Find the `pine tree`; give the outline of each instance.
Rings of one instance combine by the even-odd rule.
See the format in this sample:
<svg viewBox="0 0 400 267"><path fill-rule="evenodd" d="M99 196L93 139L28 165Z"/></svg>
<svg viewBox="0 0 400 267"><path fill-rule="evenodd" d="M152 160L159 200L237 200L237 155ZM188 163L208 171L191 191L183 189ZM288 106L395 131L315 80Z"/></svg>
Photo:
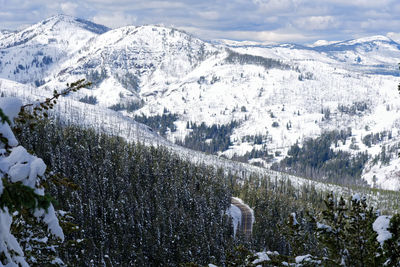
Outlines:
<svg viewBox="0 0 400 267"><path fill-rule="evenodd" d="M345 245L349 255L346 259L346 264L349 266L382 266L383 262L382 253L380 246L377 240L377 234L373 229L373 224L377 217L377 216L372 207L368 208L365 197L361 198L357 195L351 199L351 206L346 217L345 236Z"/></svg>
<svg viewBox="0 0 400 267"><path fill-rule="evenodd" d="M34 263L59 264L63 263L52 253L46 254L54 249L53 243L47 240L51 237L57 244L57 239L62 241L64 237L63 233L58 223L52 202L52 198L48 195L44 193L44 189L41 185L41 181L45 180L45 172L46 166L42 160L28 153L24 147L18 145L18 143L10 127L14 118L22 104L19 100L11 98L4 98L0 100L0 112L2 119L0 130L2 154L0 157L0 171L1 175L0 190L0 220L1 224L0 229L0 261L1 265L8 265L12 266L17 265L27 266Z"/></svg>
<svg viewBox="0 0 400 267"><path fill-rule="evenodd" d="M396 214L391 218L388 230L391 234L391 238L390 238L384 242L383 246L385 259L387 259L386 266L396 266L396 267L400 266L400 214Z"/></svg>
<svg viewBox="0 0 400 267"><path fill-rule="evenodd" d="M326 209L322 213L322 217L320 222L316 221L316 227L318 231L317 237L321 243L324 247L325 252L330 261L338 265L345 260L348 255L348 252L345 247L344 241L345 235L344 231L345 227L345 213L347 210L344 199L341 196L339 202L337 202L332 192L327 197L325 201Z"/></svg>
<svg viewBox="0 0 400 267"><path fill-rule="evenodd" d="M21 101L15 98L0 98L0 148L1 152L0 161L0 265L15 266L27 266L31 265L46 266L53 265L57 266L65 264L58 256L57 249L64 238L64 234L60 226L53 204L53 199L49 194L45 194L44 186L49 175L46 171L46 166L43 160L29 153L23 146L19 145L13 132L21 132L20 128L11 128L14 124L14 120L20 123L27 123L32 130L35 126L38 119L48 117L47 110L52 108L58 97L79 89L90 84L81 80L70 85L61 93L54 91L53 98L47 98L44 102L32 104L22 105ZM32 113L25 111L30 108Z"/></svg>

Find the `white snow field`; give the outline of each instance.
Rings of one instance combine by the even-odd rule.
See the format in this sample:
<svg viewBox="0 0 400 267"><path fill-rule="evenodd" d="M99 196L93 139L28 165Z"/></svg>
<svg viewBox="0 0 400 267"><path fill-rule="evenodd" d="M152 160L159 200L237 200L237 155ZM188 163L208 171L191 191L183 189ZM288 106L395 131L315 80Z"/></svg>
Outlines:
<svg viewBox="0 0 400 267"><path fill-rule="evenodd" d="M164 145L188 159L234 170L239 174L255 172L276 177L290 177L294 184L299 186L310 183L320 188L333 189L340 186L328 185L271 171L267 167L272 163L261 158L252 159L251 162L263 163L267 169L221 159L222 155L229 158L264 147L271 153L276 155L275 162L283 158L292 144L320 136L323 131L352 128L352 135L344 145L340 141L337 148L354 154L366 151L371 155L371 160L364 169L362 177L373 187L391 190L400 190L397 153L400 140L399 130L400 120L400 98L396 89L399 82L397 64L400 60L400 45L386 36L376 36L335 43L321 43L311 46L288 44L242 42L222 40L206 42L180 30L155 25L141 26L128 26L112 30L100 25L60 14L18 32L1 32L0 37L0 93L6 96L18 96L26 103L52 95L52 90L64 88L65 84L85 77L94 83L92 88L83 90L62 99L53 113L65 121L99 129L109 133L123 136L128 140L143 142L147 144ZM215 156L207 155L176 146L172 142L183 139L191 132L185 127L188 121L207 125L239 122L231 137L232 146ZM133 116L142 114L148 116L161 115L166 110L178 116L176 132L167 131L167 141L147 127L134 121ZM111 105L142 101L143 105L134 112L110 110ZM367 147L362 141L366 135L378 133L389 130L391 135ZM382 152L383 147L392 154L392 159L386 164L373 164L373 157ZM262 145L246 141L245 136L262 135ZM78 101L88 96L97 98L94 106ZM353 108L353 113L341 111L340 107ZM271 59L278 60L272 68L267 64ZM354 109L358 104L364 106L362 110Z"/></svg>

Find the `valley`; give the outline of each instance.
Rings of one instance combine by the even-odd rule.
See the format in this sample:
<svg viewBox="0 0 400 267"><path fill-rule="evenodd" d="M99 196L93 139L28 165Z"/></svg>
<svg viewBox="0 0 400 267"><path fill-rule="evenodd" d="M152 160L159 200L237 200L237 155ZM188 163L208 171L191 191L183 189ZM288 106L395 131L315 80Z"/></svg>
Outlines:
<svg viewBox="0 0 400 267"><path fill-rule="evenodd" d="M319 41L311 45L302 44L202 39L179 29L157 25L127 26L113 29L71 16L56 15L19 31L0 31L0 80L1 142L0 221L8 221L0 225L0 265L9 263L38 266L217 266L352 266L395 265L398 260L400 189L400 97L396 88L399 82L400 44L385 36L374 36L330 43ZM84 81L91 82L90 86L71 90ZM24 105L27 113L17 114L18 107Z"/></svg>
<svg viewBox="0 0 400 267"><path fill-rule="evenodd" d="M368 158L359 169L358 175L339 182L357 184L360 179L372 187L398 191L400 184L396 167L399 138L400 99L396 91L398 71L396 65L400 60L399 44L384 36L375 36L326 45L306 46L291 44L268 44L220 40L206 42L180 30L158 26L128 26L113 30L100 25L66 16L60 15L43 21L17 33L5 33L0 40L0 76L3 80L1 91L11 91L6 85L10 81L23 83L24 92L17 90L29 99L63 87L67 83L83 78L92 82L93 86L70 96L71 100L90 104L77 107L119 118L130 124L132 119L148 125L169 141L153 137L155 143L174 143L222 157L269 168L275 166L288 157L288 151L296 144L303 145L309 139L317 139L326 132L345 131L349 133L346 137L331 143L331 150L346 152L349 159L365 152ZM301 175L334 182L334 175L316 170L317 176L305 171ZM114 125L111 121L109 126L122 132L137 126ZM82 112L87 125L99 123L90 122L88 112ZM325 164L326 159L317 158L313 165ZM373 142L367 142L372 137L376 137Z"/></svg>

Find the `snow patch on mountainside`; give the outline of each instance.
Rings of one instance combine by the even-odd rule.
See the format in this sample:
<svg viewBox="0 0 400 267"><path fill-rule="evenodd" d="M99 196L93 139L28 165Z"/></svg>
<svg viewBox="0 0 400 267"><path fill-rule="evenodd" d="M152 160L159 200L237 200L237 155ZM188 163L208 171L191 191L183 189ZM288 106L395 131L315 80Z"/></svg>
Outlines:
<svg viewBox="0 0 400 267"><path fill-rule="evenodd" d="M63 61L70 57L72 53L76 53L88 40L107 31L109 28L86 21L63 15L58 15L42 21L21 31L13 33L8 33L0 39L0 77L10 79L24 83L35 83L40 86L47 77L53 70L58 68Z"/></svg>
<svg viewBox="0 0 400 267"><path fill-rule="evenodd" d="M370 204L383 209L390 209L393 204L393 199L391 195L382 195L378 192L374 192L359 188L355 190L350 188L332 184L328 184L274 171L264 168L257 167L252 165L233 161L184 148L176 145L161 137L148 127L133 120L117 112L95 105L91 105L79 102L68 97L64 97L60 99L52 112L53 116L68 124L80 125L84 127L90 127L109 134L122 137L131 142L140 142L147 145L162 146L179 155L183 158L197 164L201 164L208 165L223 169L227 173L235 174L244 179L250 175L255 174L268 177L272 180L280 181L284 182L289 181L291 185L300 190L305 186L311 186L320 192L335 191L337 195L350 196L356 192L361 193L366 195ZM20 98L25 103L31 103L35 100L42 100L51 95L51 91L35 88L29 85L26 85L4 79L0 79L0 94L7 97L11 96Z"/></svg>
<svg viewBox="0 0 400 267"><path fill-rule="evenodd" d="M396 158L391 160L389 164L385 165L381 164L372 166L367 166L364 172L363 179L367 181L369 185L375 187L384 189L389 190L400 191L400 159Z"/></svg>
<svg viewBox="0 0 400 267"><path fill-rule="evenodd" d="M323 131L352 128L352 136L344 143L339 142L335 150L341 149L355 154L366 150L373 157L381 153L384 142L389 142L393 146L400 141L399 131L400 121L400 98L396 90L398 78L392 75L396 73L396 65L400 60L399 44L386 37L378 36L309 47L299 45L227 41L205 42L185 32L160 26L128 26L113 30L85 21L66 16L56 16L16 33L1 33L0 38L0 78L31 84L39 88L29 86L22 91L27 100L33 96L48 95L54 89L62 88L66 83L86 78L94 83L91 89L83 89L65 99L64 110L70 107L85 123L106 126L99 122L107 117L110 129L114 123L123 123L115 127L126 129L135 115L153 116L162 114L167 110L179 118L174 123L177 128L176 132L166 131L169 141L183 140L192 130L186 128L187 122L223 125L234 121L239 122L230 138L233 145L218 154L228 157L241 156L255 149L265 149L278 160L284 157L291 145L309 138L318 137ZM364 171L363 177L370 182L369 171L382 171L374 185L386 188L385 181L391 179L395 172L384 166L372 165ZM391 131L390 138L368 146L363 143L364 137L384 131ZM115 112L108 109L112 105L141 102L135 112ZM247 139L247 136L262 135L262 142L257 144ZM250 161L268 165L271 159L255 158ZM95 99L96 106L80 103L87 97ZM269 59L280 60L273 67L266 65Z"/></svg>

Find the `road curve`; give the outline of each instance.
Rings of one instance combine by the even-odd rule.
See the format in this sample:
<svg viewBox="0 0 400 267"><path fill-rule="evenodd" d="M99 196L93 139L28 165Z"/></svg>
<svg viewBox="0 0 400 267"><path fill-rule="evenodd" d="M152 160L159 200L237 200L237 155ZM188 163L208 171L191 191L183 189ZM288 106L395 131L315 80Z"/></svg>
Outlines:
<svg viewBox="0 0 400 267"><path fill-rule="evenodd" d="M240 199L232 197L231 200L231 204L235 206L240 209L242 216L241 214L241 219L240 226L238 230L242 233L246 239L250 239L251 238L253 222L253 212L248 205L244 204Z"/></svg>

